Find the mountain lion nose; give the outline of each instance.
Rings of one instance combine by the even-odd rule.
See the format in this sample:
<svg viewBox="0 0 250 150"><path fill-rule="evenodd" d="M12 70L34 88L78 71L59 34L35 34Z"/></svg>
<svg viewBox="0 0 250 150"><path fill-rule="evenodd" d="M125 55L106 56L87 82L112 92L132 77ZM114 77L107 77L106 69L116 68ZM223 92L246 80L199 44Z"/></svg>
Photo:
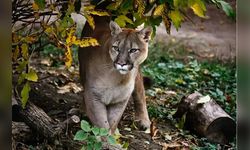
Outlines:
<svg viewBox="0 0 250 150"><path fill-rule="evenodd" d="M125 62L118 62L116 63L122 67L128 64Z"/></svg>

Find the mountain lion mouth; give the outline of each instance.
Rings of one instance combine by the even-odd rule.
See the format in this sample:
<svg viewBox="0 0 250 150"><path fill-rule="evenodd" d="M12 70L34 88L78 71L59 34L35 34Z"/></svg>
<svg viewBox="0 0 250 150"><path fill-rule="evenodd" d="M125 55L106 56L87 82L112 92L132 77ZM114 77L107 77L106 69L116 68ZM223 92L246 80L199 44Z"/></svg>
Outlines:
<svg viewBox="0 0 250 150"><path fill-rule="evenodd" d="M130 71L123 69L119 69L121 70L118 70L120 74L126 74Z"/></svg>

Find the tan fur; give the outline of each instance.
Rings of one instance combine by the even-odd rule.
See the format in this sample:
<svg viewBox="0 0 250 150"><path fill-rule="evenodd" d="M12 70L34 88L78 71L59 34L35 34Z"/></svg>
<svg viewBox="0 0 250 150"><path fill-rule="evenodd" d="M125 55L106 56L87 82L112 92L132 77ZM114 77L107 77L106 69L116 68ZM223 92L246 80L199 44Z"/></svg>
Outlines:
<svg viewBox="0 0 250 150"><path fill-rule="evenodd" d="M83 31L85 31L83 36L87 36L96 38L102 46L90 47L79 49L79 59L81 80L84 87L84 99L83 101L85 110L87 115L93 124L97 126L110 129L113 134L126 107L128 101L132 94L135 104L135 119L140 122L141 127L147 128L150 126L150 122L146 107L145 95L142 76L139 70L139 65L146 59L148 51L148 46L147 41L151 30L146 29L139 32L131 29L124 29L122 30L113 22L109 24L109 19L105 18L99 18L96 22L96 27L94 31L86 24ZM139 51L131 51L135 48L141 49ZM119 52L116 50L118 46L119 48Z"/></svg>

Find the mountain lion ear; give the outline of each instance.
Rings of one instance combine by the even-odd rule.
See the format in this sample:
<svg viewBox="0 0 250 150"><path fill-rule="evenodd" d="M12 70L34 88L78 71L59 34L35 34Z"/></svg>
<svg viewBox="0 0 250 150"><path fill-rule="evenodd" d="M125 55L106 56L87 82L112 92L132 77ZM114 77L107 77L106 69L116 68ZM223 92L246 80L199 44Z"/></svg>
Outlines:
<svg viewBox="0 0 250 150"><path fill-rule="evenodd" d="M148 42L150 39L150 37L152 32L152 28L153 27L149 26L145 28L140 31L139 30L139 35L143 37L142 38L146 41L144 42Z"/></svg>
<svg viewBox="0 0 250 150"><path fill-rule="evenodd" d="M119 26L118 24L113 21L111 21L109 27L110 25L111 35L113 36L119 34L121 31L122 33L122 30Z"/></svg>

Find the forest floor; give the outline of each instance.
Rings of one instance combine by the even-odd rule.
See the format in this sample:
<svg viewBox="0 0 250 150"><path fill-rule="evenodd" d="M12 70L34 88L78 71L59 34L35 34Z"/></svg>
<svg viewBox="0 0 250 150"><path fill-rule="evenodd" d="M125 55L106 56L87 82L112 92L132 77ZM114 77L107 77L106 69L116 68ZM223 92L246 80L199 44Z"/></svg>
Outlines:
<svg viewBox="0 0 250 150"><path fill-rule="evenodd" d="M190 17L192 21L189 20L183 23L177 32L173 26L171 30L171 35L166 34L165 28L162 23L157 29L155 40L159 41L171 46L171 49L179 49L175 46L184 46L186 50L194 53L202 59L218 59L226 62L234 60L236 56L236 25L235 21L226 16L224 12L213 5L207 5L207 18L202 18L195 16L192 12L188 13L189 19ZM235 1L231 1L231 4L234 5Z"/></svg>
<svg viewBox="0 0 250 150"><path fill-rule="evenodd" d="M145 63L142 68L143 73L153 79L154 83L146 92L149 116L155 127L153 136L143 131L139 131L133 121L133 102L129 102L128 106L119 124L118 130L122 135L119 139L119 143L131 150L141 150L148 149L152 150L167 149L235 149L235 140L227 145L222 145L210 142L203 138L180 127L180 123L172 117L182 96L190 94L196 90L200 91L204 94L210 94L220 104L223 109L234 118L236 117L236 81L235 76L236 67L235 63L236 47L235 23L226 17L224 13L212 6L208 6L207 14L210 19L201 19L191 16L196 25L190 22L184 22L177 33L173 27L171 36L166 34L164 27L158 27L155 41L151 43L149 58ZM45 55L46 51L39 54L34 54L33 60L31 65L38 73L39 81L32 85L30 100L43 109L52 119L63 121L71 115L76 114L82 119L87 119L76 109L80 106L79 102L82 101L82 87L79 80L79 72L77 63L68 70L58 64L57 60ZM33 143L25 143L19 142L18 149L57 149L45 140L40 139ZM75 132L80 129L80 125L78 124L64 132L73 139ZM182 71L188 68L190 72ZM46 56L41 59L40 55Z"/></svg>

